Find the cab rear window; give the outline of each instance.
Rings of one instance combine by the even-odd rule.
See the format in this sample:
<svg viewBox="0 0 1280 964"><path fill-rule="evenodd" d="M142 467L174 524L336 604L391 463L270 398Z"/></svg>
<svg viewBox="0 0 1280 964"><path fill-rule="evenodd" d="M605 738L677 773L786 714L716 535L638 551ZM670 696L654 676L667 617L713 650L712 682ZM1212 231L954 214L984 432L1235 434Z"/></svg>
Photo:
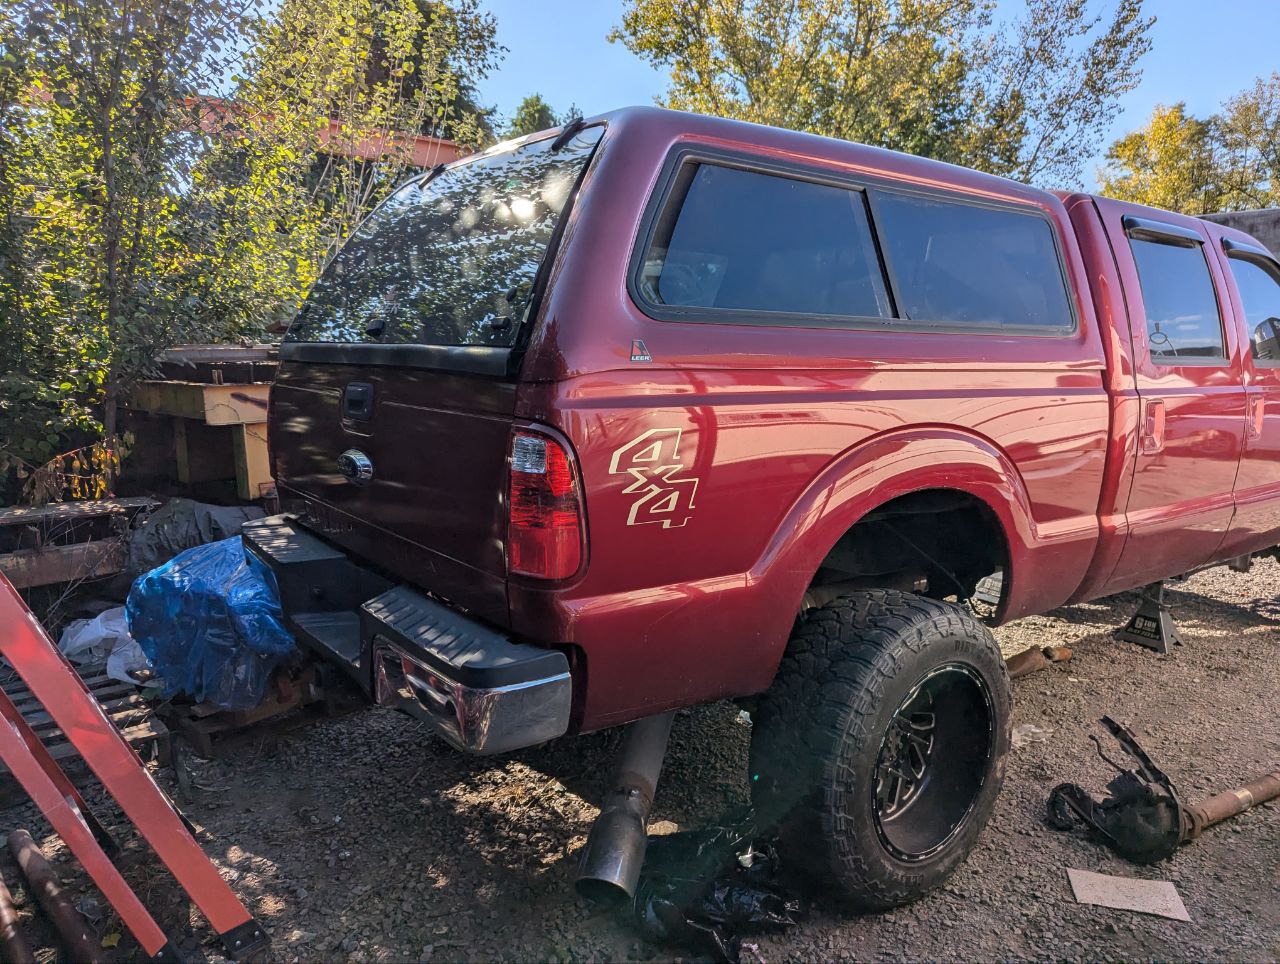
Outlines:
<svg viewBox="0 0 1280 964"><path fill-rule="evenodd" d="M506 347L512 344L531 299L532 287L560 216L604 129L598 126L584 129L558 149L552 137L455 165L430 178L419 178L401 187L360 225L323 272L284 339L289 342L396 344Z"/></svg>

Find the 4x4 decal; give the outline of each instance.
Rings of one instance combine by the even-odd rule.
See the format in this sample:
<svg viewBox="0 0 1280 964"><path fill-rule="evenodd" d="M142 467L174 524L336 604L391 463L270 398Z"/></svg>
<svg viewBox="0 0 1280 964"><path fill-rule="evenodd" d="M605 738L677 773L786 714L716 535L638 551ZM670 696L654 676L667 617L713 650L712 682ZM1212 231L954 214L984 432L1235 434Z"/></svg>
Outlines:
<svg viewBox="0 0 1280 964"><path fill-rule="evenodd" d="M652 429L613 451L609 470L611 475L622 474L630 476L632 480L623 490L623 494L635 496L628 515L627 526L659 522L664 528L681 527L690 520L699 479L684 475L685 468L678 451L682 430L674 429Z"/></svg>

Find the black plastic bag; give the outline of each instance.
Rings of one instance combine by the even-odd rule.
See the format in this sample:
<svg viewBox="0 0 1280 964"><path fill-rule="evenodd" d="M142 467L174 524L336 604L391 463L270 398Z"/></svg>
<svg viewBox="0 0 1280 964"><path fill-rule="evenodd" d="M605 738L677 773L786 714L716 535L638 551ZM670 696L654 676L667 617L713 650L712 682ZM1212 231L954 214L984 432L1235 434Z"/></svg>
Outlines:
<svg viewBox="0 0 1280 964"><path fill-rule="evenodd" d="M710 827L650 839L633 909L646 937L659 943L678 944L722 961L737 962L744 936L784 931L803 919L805 909L801 900L780 882L780 865L775 842L757 840L754 816L749 810Z"/></svg>

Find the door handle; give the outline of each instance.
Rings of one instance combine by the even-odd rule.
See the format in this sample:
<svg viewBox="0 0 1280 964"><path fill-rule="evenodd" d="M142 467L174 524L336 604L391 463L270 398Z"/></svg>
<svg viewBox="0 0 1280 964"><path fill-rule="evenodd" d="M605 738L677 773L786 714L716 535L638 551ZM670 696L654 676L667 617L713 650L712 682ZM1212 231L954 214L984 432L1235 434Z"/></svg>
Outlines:
<svg viewBox="0 0 1280 964"><path fill-rule="evenodd" d="M1262 437L1265 424L1265 400L1263 396L1258 395L1250 397L1249 402L1247 429L1249 437L1256 439Z"/></svg>
<svg viewBox="0 0 1280 964"><path fill-rule="evenodd" d="M1165 404L1162 399L1147 399L1144 404L1143 415L1143 421L1140 437L1140 446L1142 454L1154 454L1159 452L1163 449L1165 441L1166 413Z"/></svg>

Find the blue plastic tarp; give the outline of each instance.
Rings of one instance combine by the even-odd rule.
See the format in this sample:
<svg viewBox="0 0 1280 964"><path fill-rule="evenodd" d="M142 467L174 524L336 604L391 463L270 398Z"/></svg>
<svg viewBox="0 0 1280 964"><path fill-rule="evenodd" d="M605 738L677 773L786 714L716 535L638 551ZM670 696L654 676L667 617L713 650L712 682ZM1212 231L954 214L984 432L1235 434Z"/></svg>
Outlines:
<svg viewBox="0 0 1280 964"><path fill-rule="evenodd" d="M258 705L265 695L272 671L295 650L293 638L285 629L274 575L244 549L239 536L191 548L135 580L125 605L129 629L164 682L164 695L186 694L196 701L207 701L225 709L247 709Z"/></svg>

